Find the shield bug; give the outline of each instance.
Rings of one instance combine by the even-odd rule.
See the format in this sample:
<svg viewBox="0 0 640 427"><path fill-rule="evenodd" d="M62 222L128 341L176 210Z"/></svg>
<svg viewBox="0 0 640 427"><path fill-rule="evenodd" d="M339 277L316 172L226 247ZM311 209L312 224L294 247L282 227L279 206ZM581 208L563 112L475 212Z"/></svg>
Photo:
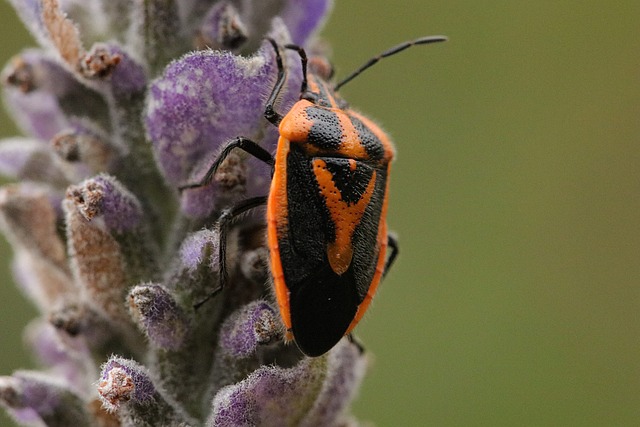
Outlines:
<svg viewBox="0 0 640 427"><path fill-rule="evenodd" d="M325 76L307 70L307 56L301 47L290 45L283 46L298 52L302 65L303 77L300 98L287 113L279 114L274 106L287 77L279 47L274 40L269 39L276 53L278 77L265 106L265 118L279 129L279 138L275 156L248 138L238 137L228 143L200 182L182 186L181 190L203 186L210 182L218 167L233 149L241 149L272 167L273 172L269 195L247 199L223 211L218 222L220 233L220 284L211 296L222 290L227 280L225 248L228 226L233 218L253 208L267 204L267 239L274 290L282 320L286 328L286 339L295 341L302 352L309 356L319 356L330 350L340 339L351 332L368 308L381 279L389 269L398 253L397 241L387 232L386 213L387 209L389 168L394 155L394 148L388 136L373 121L354 111L338 96L337 90L380 60L415 45L446 41L446 36L432 36L402 43L373 58L335 85L330 84Z"/></svg>

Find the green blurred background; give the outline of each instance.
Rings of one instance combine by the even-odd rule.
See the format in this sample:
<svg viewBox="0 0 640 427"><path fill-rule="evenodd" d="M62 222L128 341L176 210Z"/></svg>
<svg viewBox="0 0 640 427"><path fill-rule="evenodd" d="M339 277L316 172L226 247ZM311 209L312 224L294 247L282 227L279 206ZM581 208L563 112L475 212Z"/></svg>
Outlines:
<svg viewBox="0 0 640 427"><path fill-rule="evenodd" d="M427 34L447 34L451 42L412 49L373 68L341 91L354 107L379 120L395 140L399 155L393 169L389 223L400 237L401 256L357 332L374 359L354 410L359 417L383 426L640 426L640 10L639 0L597 1L402 1L339 1L322 35L331 42L339 77L346 74L369 57L398 42ZM6 271L11 255L2 241L2 285L0 289L0 375L32 364L21 343L21 327L36 314L13 286ZM31 41L6 4L0 3L1 63ZM15 129L3 114L0 135L14 135Z"/></svg>

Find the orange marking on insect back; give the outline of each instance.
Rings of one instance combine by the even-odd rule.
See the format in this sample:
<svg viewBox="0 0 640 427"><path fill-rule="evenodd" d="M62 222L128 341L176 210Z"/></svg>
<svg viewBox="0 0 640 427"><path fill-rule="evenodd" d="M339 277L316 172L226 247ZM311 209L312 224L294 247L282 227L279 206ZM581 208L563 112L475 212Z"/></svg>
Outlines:
<svg viewBox="0 0 640 427"><path fill-rule="evenodd" d="M281 316L287 330L291 329L291 318L289 308L289 292L285 282L284 274L280 257L278 238L288 226L287 216L288 208L286 187L287 165L286 159L289 152L290 143L286 138L280 137L277 148L276 157L276 165L271 183L267 206L267 227L268 243L270 250L270 263L272 275L274 282L275 294Z"/></svg>
<svg viewBox="0 0 640 427"><path fill-rule="evenodd" d="M333 175L327 168L325 161L321 159L313 159L314 173L335 229L335 240L327 245L327 255L331 268L336 274L341 275L347 271L351 263L353 252L352 239L354 230L361 220L366 209L369 204L375 187L376 173L374 172L365 191L356 204L350 204L344 201L340 191L333 181Z"/></svg>
<svg viewBox="0 0 640 427"><path fill-rule="evenodd" d="M357 131L353 125L348 114L341 110L334 110L339 120L342 132L342 138L339 151L343 156L347 156L352 159L365 160L369 158L369 156L361 142L360 138Z"/></svg>
<svg viewBox="0 0 640 427"><path fill-rule="evenodd" d="M382 144L384 148L385 155L385 159L387 162L391 161L395 154L395 148L393 144L388 136L377 124L370 119L354 111L349 110L349 114L359 120L379 139Z"/></svg>
<svg viewBox="0 0 640 427"><path fill-rule="evenodd" d="M313 121L308 118L305 111L308 107L312 107L315 105L307 100L300 100L294 104L290 111L284 116L279 126L279 132L280 136L290 141L299 142L305 142L313 125Z"/></svg>

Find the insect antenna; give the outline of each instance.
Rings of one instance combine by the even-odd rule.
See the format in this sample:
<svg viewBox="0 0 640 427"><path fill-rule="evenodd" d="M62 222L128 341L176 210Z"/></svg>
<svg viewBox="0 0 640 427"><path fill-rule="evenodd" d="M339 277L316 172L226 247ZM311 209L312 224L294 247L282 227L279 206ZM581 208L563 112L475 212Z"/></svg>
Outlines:
<svg viewBox="0 0 640 427"><path fill-rule="evenodd" d="M413 46L418 45L447 41L449 39L445 36L428 36L405 42L391 48L377 56L370 59L356 70L335 85L334 90L337 91L348 82L352 80L364 71L378 62L382 59L393 55Z"/></svg>

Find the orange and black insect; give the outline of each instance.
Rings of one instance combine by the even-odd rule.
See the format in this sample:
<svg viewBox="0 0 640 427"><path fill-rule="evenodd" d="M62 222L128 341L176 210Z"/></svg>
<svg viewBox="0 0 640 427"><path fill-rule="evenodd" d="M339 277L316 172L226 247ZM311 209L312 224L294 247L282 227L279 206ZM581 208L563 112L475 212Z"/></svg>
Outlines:
<svg viewBox="0 0 640 427"><path fill-rule="evenodd" d="M247 138L239 137L228 143L201 181L181 188L199 187L208 183L221 163L233 149L239 148L274 168L269 195L245 200L223 212L219 220L220 238L220 284L214 294L220 291L227 280L225 252L227 230L230 220L252 208L267 204L267 226L271 273L280 314L287 331L286 338L294 340L302 352L310 356L319 356L331 349L341 338L350 333L366 311L384 274L388 271L398 252L397 241L387 233L386 212L387 208L389 168L394 155L394 148L389 138L373 121L350 109L337 94L337 89L383 58L394 54L414 45L445 41L445 36L431 36L400 44L373 58L336 85L332 85L321 76L307 71L307 56L301 47L290 45L283 46L298 52L302 63L303 77L300 99L284 116L273 107L287 78L278 44L269 39L276 52L278 78L265 106L265 118L279 129L279 139L275 156Z"/></svg>

